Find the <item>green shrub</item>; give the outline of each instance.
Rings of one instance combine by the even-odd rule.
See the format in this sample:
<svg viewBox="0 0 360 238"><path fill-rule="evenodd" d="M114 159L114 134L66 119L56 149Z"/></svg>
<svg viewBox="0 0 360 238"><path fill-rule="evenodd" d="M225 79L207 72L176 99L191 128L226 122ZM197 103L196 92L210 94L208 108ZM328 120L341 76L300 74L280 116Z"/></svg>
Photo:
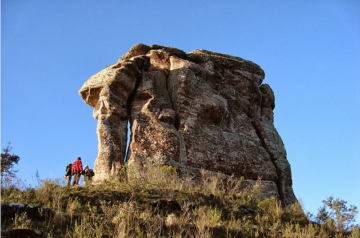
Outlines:
<svg viewBox="0 0 360 238"><path fill-rule="evenodd" d="M319 208L318 213L316 217L316 221L322 224L325 224L330 227L335 229L340 232L342 232L345 230L349 230L353 221L355 221L355 217L358 212L357 206L350 205L349 209L346 205L348 202L338 199L340 198L335 199L331 196L323 201L323 207Z"/></svg>
<svg viewBox="0 0 360 238"><path fill-rule="evenodd" d="M37 188L29 188L23 185L1 188L3 202L21 202L38 206L47 206L55 210L55 216L46 218L45 221L31 221L24 213L2 223L2 229L21 228L29 228L41 230L55 237L231 237L359 237L360 230L355 226L350 227L350 222L357 211L354 206L347 208L342 200L330 199L326 200L326 209L320 212L321 224L312 223L306 217L300 204L296 203L285 208L274 198L262 199L261 194L264 187L260 179L254 184L244 187L242 178L222 178L220 174L203 171L201 181L194 182L191 178L179 179L176 166L164 164L160 157L146 163L133 177L129 178L129 172L126 164L119 174L119 180L86 187L77 186L73 187L66 187L63 180L39 180ZM343 227L341 231L339 226L342 220ZM337 213L344 217L337 217Z"/></svg>

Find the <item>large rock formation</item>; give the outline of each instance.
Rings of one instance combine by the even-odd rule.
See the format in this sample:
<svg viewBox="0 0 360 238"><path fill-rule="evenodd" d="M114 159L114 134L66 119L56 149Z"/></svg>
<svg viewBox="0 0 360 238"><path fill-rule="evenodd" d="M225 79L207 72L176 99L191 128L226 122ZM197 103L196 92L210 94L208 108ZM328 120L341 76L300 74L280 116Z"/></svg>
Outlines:
<svg viewBox="0 0 360 238"><path fill-rule="evenodd" d="M93 117L98 120L97 133L99 142L98 149L99 153L94 166L95 175L94 183L108 180L119 171L126 158L130 168L140 168L146 161L161 158L167 164L176 165L181 175L199 176L201 169L219 173L225 178L233 175L245 178L246 183L253 183L261 176L267 193L280 199L286 206L296 201L292 188L291 169L286 157L286 153L283 142L273 124L274 94L269 85L262 83L265 75L263 70L256 64L238 57L202 50L196 50L187 54L176 48L154 45L148 46L140 44L134 46L113 65L104 69L87 80L78 93L88 105L94 107ZM128 121L131 126L130 145L126 156L127 128Z"/></svg>

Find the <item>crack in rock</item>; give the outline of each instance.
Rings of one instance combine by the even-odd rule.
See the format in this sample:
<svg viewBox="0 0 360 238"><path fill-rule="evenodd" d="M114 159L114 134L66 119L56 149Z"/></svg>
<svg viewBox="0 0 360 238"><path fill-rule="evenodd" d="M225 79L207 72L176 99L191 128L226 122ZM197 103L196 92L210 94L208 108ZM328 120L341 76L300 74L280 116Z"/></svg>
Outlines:
<svg viewBox="0 0 360 238"><path fill-rule="evenodd" d="M225 180L231 176L243 177L249 186L254 183L261 177L264 182L263 196L268 197L274 196L286 206L297 202L292 187L291 169L286 157L285 147L274 125L273 110L275 106L275 96L269 85L263 83L265 74L259 65L239 57L203 50L196 50L187 54L176 48L157 45L148 46L140 44L134 46L118 60L117 64L110 66L89 78L78 92L86 103L94 108L94 118L98 120L97 133L99 142L98 153L94 167L95 174L94 183L100 183L106 180L111 180L119 171L124 163L125 156L130 171L129 176L139 176L146 162L160 159L163 163L178 167L181 176L191 175L194 180L201 180L201 169L213 173L219 173ZM127 155L125 155L127 136L127 122L131 124L131 137Z"/></svg>

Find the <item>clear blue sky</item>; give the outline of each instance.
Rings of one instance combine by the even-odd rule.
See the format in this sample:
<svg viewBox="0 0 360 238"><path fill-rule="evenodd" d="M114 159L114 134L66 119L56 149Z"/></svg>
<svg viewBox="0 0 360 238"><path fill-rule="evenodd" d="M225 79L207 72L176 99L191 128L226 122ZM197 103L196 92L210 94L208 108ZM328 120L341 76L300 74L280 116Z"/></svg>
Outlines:
<svg viewBox="0 0 360 238"><path fill-rule="evenodd" d="M276 98L275 125L285 144L292 170L294 193L303 200L307 211L316 212L322 200L332 195L360 207L360 44L360 1L355 0L281 1L97 1L1 0L1 148L5 147L9 140L12 144L14 153L22 158L16 167L19 177L31 184L37 170L41 178L58 178L64 175L66 165L80 155L85 163L92 167L97 154L96 120L92 118L92 108L84 103L77 92L89 77L113 63L133 45L139 43L172 46L188 52L199 48L238 56L252 61L260 65L266 73L265 82L273 88Z"/></svg>

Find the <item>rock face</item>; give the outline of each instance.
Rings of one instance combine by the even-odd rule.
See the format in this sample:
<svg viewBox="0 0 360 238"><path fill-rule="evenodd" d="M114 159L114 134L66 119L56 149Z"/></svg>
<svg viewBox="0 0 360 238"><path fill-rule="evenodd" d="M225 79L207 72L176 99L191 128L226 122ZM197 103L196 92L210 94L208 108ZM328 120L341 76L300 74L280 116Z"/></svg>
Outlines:
<svg viewBox="0 0 360 238"><path fill-rule="evenodd" d="M263 70L256 64L238 57L202 50L196 50L187 54L176 48L154 45L148 46L140 44L134 46L113 65L99 72L86 81L79 92L84 101L95 109L93 115L98 121L97 132L99 143L98 149L99 153L94 166L95 175L94 184L109 179L120 170L126 155L129 168L139 169L149 160L160 158L166 163L178 167L180 175L189 174L199 179L201 169L212 172L218 172L225 178L233 175L237 177L243 176L246 182L252 184L261 176L267 195L278 197L286 206L297 201L292 189L291 169L286 157L284 145L273 124L273 113L275 97L270 85L262 84L265 74ZM131 126L130 146L125 156L128 121Z"/></svg>

